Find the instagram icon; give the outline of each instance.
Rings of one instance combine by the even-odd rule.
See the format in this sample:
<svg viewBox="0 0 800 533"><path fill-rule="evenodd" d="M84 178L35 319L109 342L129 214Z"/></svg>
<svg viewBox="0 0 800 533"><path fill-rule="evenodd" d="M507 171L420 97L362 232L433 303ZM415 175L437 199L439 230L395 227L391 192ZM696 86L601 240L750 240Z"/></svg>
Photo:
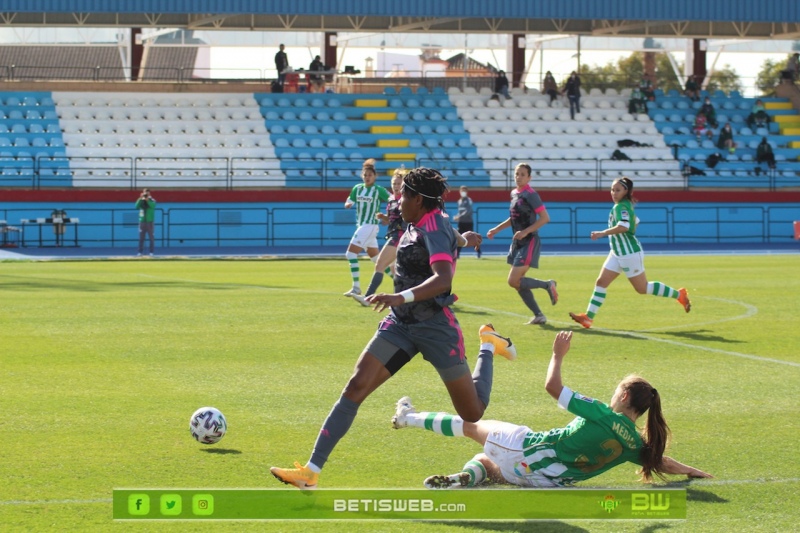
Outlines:
<svg viewBox="0 0 800 533"><path fill-rule="evenodd" d="M210 494L195 494L192 498L192 511L194 515L203 516L208 516L214 514L214 497Z"/></svg>

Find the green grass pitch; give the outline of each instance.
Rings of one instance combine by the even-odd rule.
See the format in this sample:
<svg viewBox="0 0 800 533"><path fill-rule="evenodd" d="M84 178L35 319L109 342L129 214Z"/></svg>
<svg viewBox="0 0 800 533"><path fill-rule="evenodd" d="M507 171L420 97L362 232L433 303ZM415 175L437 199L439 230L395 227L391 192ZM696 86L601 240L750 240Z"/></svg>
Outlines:
<svg viewBox="0 0 800 533"><path fill-rule="evenodd" d="M341 295L351 285L344 257L334 260L187 260L0 262L0 403L4 408L0 421L0 530L181 531L204 527L194 522L112 522L110 501L112 488L283 488L267 469L307 460L319 427L351 373L357 356L375 331L380 315ZM454 289L460 298L454 308L465 333L471 364L478 350L477 327L489 321L518 345L518 361L497 360L491 404L485 416L545 429L563 426L571 419L544 391L543 384L554 333L568 327L576 332L563 369L565 385L608 402L617 382L632 371L644 375L659 389L673 438L669 454L715 475L715 479L675 484L688 487L688 519L684 522L452 522L348 522L214 523L219 530L322 531L648 531L791 531L799 523L800 461L797 456L800 380L800 331L797 327L800 261L797 256L647 256L648 279L689 289L694 308L688 316L674 300L637 295L622 277L614 283L591 331L573 324L566 313L584 311L603 257L545 257L530 275L557 280L561 301L553 308L543 290L535 293L549 320L544 327L524 325L530 314L506 281L508 268L501 256L476 259L468 253L459 263ZM481 449L469 439L447 439L427 431L389 429L394 402L407 393L421 410L453 410L448 395L433 368L419 356L364 403L351 430L333 454L319 481L323 488L419 488L426 475L453 472ZM204 447L189 437L188 416L203 404L217 407L228 417L228 435L216 446ZM634 465L622 466L582 486L629 488L638 486ZM362 279L368 281L373 265L362 260Z"/></svg>

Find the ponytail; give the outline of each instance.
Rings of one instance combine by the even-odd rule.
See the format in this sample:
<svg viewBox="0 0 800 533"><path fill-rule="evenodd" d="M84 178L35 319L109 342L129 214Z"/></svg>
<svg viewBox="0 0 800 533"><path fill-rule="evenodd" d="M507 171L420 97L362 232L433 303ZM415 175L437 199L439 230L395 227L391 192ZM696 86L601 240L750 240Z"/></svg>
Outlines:
<svg viewBox="0 0 800 533"><path fill-rule="evenodd" d="M663 480L662 469L663 456L669 440L670 430L663 415L660 396L657 390L641 377L633 375L625 378L620 384L623 390L628 392L629 396L628 406L639 416L647 412L646 424L641 434L643 445L640 455L640 459L642 467L640 473L644 482L652 482L654 474Z"/></svg>
<svg viewBox="0 0 800 533"><path fill-rule="evenodd" d="M363 164L362 165L362 172L365 171L370 171L377 176L377 174L375 166L376 162L375 159L371 158L366 160L365 160Z"/></svg>

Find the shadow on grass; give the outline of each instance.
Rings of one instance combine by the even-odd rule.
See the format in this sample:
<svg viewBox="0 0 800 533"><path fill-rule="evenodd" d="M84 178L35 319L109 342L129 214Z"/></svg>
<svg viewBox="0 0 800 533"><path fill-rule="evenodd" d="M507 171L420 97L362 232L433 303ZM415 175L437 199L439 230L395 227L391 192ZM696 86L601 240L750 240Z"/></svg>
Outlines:
<svg viewBox="0 0 800 533"><path fill-rule="evenodd" d="M649 341L649 339L643 338L634 332L617 331L609 330L587 329L578 326L572 326L574 327L554 328L555 329L571 330L575 333L581 333L586 335L622 338L637 341Z"/></svg>
<svg viewBox="0 0 800 533"><path fill-rule="evenodd" d="M487 311L481 310L474 310L460 306L457 303L450 307L459 315L487 316L494 316L494 314Z"/></svg>
<svg viewBox="0 0 800 533"><path fill-rule="evenodd" d="M688 479L686 480L674 481L666 484L667 488L686 488L687 501L693 501L709 503L729 503L729 500L721 497L707 490L703 490L691 487L692 479Z"/></svg>
<svg viewBox="0 0 800 533"><path fill-rule="evenodd" d="M660 524L656 524L648 526L640 530L640 533L651 533L655 532L659 530L664 530L671 529L673 525L661 523Z"/></svg>
<svg viewBox="0 0 800 533"><path fill-rule="evenodd" d="M705 490L693 489L687 488L687 501L692 501L710 503L729 503L729 500L721 497L709 491Z"/></svg>
<svg viewBox="0 0 800 533"><path fill-rule="evenodd" d="M744 341L734 340L713 334L710 330L680 331L647 331L643 332L633 331L621 331L590 329L586 329L578 327L572 327L573 331L580 332L589 335L613 337L641 341L651 341L646 337L642 337L642 335L659 335L675 337L681 339L702 342L741 343ZM553 328L556 329L570 329L568 328Z"/></svg>
<svg viewBox="0 0 800 533"><path fill-rule="evenodd" d="M734 340L716 335L709 334L709 330L696 330L698 331L674 332L676 331L664 332L654 332L659 334L671 336L689 340L698 341L720 342L725 343L741 343L744 341Z"/></svg>
<svg viewBox="0 0 800 533"><path fill-rule="evenodd" d="M223 455L237 455L243 453L239 450L232 449L216 448L209 448L200 450L205 453Z"/></svg>
<svg viewBox="0 0 800 533"><path fill-rule="evenodd" d="M591 530L555 521L537 521L527 522L517 521L513 522L499 521L462 521L455 522L439 521L431 521L430 524L440 524L449 526L453 528L466 529L474 529L482 531L514 532L529 533L570 533L587 532Z"/></svg>

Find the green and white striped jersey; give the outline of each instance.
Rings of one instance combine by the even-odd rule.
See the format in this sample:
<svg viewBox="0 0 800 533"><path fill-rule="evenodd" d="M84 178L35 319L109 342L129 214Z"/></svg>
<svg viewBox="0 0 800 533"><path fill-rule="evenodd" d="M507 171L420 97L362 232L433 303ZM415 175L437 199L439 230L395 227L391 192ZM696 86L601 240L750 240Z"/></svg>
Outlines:
<svg viewBox="0 0 800 533"><path fill-rule="evenodd" d="M553 429L548 432L529 432L523 443L523 453L526 460L514 466L516 473L521 476L534 474L548 478L555 484L565 486L594 477L622 463L628 462L641 465L640 455L643 443L633 421L623 414L614 412L607 404L572 391L565 385L558 401L559 406L576 415L575 419L564 428Z"/></svg>
<svg viewBox="0 0 800 533"><path fill-rule="evenodd" d="M356 204L356 225L360 227L365 224L378 224L376 214L381 211L381 203L388 201L390 197L389 192L383 187L378 185L374 185L367 187L362 183L354 186L348 198Z"/></svg>
<svg viewBox="0 0 800 533"><path fill-rule="evenodd" d="M642 251L641 244L635 235L637 225L639 221L635 214L632 204L629 200L624 199L614 205L611 210L608 222L608 227L613 228L621 224L627 227L629 231L622 233L613 235L609 235L610 247L612 252L618 256L623 256Z"/></svg>

